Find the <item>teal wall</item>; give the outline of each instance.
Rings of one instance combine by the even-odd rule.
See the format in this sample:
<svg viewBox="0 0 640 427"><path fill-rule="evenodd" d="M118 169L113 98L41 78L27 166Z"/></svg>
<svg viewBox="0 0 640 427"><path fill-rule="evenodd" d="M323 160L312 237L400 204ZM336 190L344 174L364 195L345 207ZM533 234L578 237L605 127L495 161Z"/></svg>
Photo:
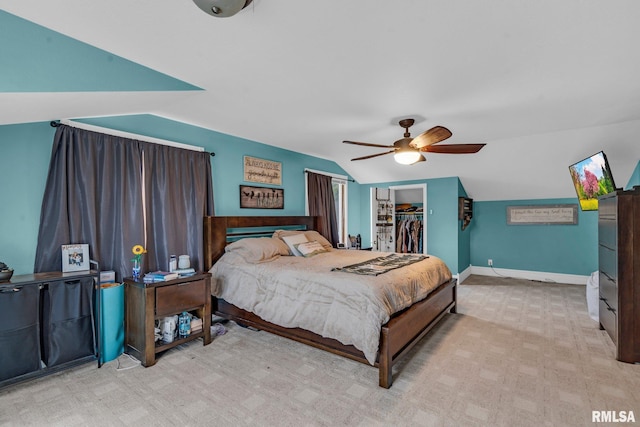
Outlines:
<svg viewBox="0 0 640 427"><path fill-rule="evenodd" d="M577 204L577 198L558 199L503 201L475 202L473 218L471 225L471 264L475 266L487 266L487 260L492 259L495 268L499 268L580 275L588 275L598 269L597 236L597 211L582 211L578 208L578 225L507 225L506 220L507 206L519 205L566 204Z"/></svg>
<svg viewBox="0 0 640 427"><path fill-rule="evenodd" d="M48 171L52 142L55 131L48 122L25 125L8 125L0 126L0 149L1 155L0 177L2 201L0 203L0 260L13 268L16 274L33 273L36 246L42 199Z"/></svg>
<svg viewBox="0 0 640 427"><path fill-rule="evenodd" d="M0 10L0 40L2 40L2 77L0 81L0 92L65 92L88 91L176 91L201 90L197 87L77 40Z"/></svg>
<svg viewBox="0 0 640 427"><path fill-rule="evenodd" d="M470 241L474 222L472 217L471 221L463 231L462 226L463 221L458 220L458 226L457 230L458 236L458 271L462 272L471 265L471 256ZM461 182L458 179L458 197L466 197L468 196Z"/></svg>
<svg viewBox="0 0 640 427"><path fill-rule="evenodd" d="M629 180L625 189L631 189L635 186L639 186L640 184L640 161L639 161L631 176L630 180Z"/></svg>
<svg viewBox="0 0 640 427"><path fill-rule="evenodd" d="M350 234L361 234L365 242L370 241L370 187L427 183L427 246L430 253L443 259L454 273L464 271L469 265L486 266L488 258L493 259L496 268L588 275L597 269L597 212L579 212L578 225L506 226L506 206L523 205L577 203L576 199L562 199L474 202L474 216L469 226L462 232L457 216L457 197L466 195L458 177L445 178L361 185L349 182L348 229ZM212 159L216 215L304 215L304 167L340 174L346 173L333 162L270 146L150 115L83 120L96 125L201 146L217 154ZM0 260L13 267L17 274L32 273L41 205L55 129L46 122L0 126L0 145L3 155L3 164L0 170L0 180L3 184L3 202L0 206ZM240 209L238 192L242 179L242 158L244 154L282 162L285 210ZM640 185L637 167L628 185Z"/></svg>
<svg viewBox="0 0 640 427"><path fill-rule="evenodd" d="M334 162L223 134L202 128L150 115L142 115L81 120L88 123L114 129L203 147L208 151L217 154L211 158L214 190L215 215L305 215L304 169L308 168L338 174L346 175L345 171ZM3 201L0 206L0 260L13 268L18 275L33 272L41 203L47 176L52 143L55 131L47 122L25 124L0 126L0 146L3 164L0 170ZM285 199L285 209L239 209L239 184L260 185L243 181L243 155L282 162L283 186L273 186L284 189ZM349 183L349 211L358 214L359 206L352 208L354 204L359 204L359 192L355 183ZM349 220L357 224L357 216Z"/></svg>
<svg viewBox="0 0 640 427"><path fill-rule="evenodd" d="M425 213L427 233L427 248L429 253L442 259L456 275L459 271L459 259L458 254L459 246L458 232L459 226L457 208L458 210L458 191L459 179L455 177L444 178L408 181L400 181L361 185L360 192L360 219L358 229L354 229L350 234L361 233L364 242L371 241L371 228L370 189L375 187L382 188L398 185L406 185L427 183L427 209Z"/></svg>

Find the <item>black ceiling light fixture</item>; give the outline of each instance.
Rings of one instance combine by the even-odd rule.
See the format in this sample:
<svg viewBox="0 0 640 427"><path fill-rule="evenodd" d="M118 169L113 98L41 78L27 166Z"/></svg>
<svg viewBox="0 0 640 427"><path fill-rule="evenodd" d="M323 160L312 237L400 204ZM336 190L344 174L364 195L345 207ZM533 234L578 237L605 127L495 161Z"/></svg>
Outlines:
<svg viewBox="0 0 640 427"><path fill-rule="evenodd" d="M229 17L234 15L252 3L252 0L193 0L198 7L206 13L216 17Z"/></svg>

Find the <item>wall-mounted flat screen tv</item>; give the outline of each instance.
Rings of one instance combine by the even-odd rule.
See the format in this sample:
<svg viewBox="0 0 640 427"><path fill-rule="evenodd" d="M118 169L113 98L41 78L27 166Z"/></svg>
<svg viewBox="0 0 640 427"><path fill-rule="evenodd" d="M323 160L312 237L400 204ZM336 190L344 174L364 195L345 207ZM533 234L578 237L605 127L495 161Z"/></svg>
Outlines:
<svg viewBox="0 0 640 427"><path fill-rule="evenodd" d="M570 172L582 211L598 210L598 197L609 193L615 191L615 184L611 172L610 167L605 154L601 151L568 167Z"/></svg>

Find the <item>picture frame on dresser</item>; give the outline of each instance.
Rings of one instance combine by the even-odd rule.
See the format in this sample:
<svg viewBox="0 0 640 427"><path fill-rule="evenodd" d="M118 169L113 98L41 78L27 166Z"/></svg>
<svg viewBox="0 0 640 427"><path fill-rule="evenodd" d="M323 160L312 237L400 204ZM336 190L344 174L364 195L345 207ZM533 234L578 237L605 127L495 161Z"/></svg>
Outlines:
<svg viewBox="0 0 640 427"><path fill-rule="evenodd" d="M86 271L90 270L89 245L87 244L67 244L61 246L62 272L67 272Z"/></svg>

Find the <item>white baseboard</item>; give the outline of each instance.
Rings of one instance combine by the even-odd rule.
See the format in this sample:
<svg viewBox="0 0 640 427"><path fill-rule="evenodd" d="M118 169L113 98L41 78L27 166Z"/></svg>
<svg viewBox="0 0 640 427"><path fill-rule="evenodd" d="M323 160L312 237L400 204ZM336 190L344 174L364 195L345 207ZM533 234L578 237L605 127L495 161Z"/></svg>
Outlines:
<svg viewBox="0 0 640 427"><path fill-rule="evenodd" d="M573 284L586 285L589 276L555 273L534 271L516 270L499 268L472 266L470 268L470 274L499 277L503 276L507 277L531 280L552 283Z"/></svg>
<svg viewBox="0 0 640 427"><path fill-rule="evenodd" d="M459 273L458 274L453 276L457 278L458 284L462 284L472 273L471 268L472 270L472 266L469 266L463 271Z"/></svg>

